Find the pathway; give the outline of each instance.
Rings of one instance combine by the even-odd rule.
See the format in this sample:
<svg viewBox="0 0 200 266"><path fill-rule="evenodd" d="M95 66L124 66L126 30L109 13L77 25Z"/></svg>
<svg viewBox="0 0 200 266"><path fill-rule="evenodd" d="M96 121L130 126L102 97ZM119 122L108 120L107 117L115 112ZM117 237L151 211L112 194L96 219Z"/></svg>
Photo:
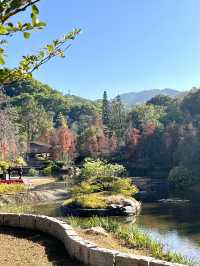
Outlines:
<svg viewBox="0 0 200 266"><path fill-rule="evenodd" d="M62 243L54 238L44 234L36 232L28 231L24 229L19 229L2 227L0 230L0 264L4 266L22 266L26 265L31 266L83 266L83 264L69 258Z"/></svg>

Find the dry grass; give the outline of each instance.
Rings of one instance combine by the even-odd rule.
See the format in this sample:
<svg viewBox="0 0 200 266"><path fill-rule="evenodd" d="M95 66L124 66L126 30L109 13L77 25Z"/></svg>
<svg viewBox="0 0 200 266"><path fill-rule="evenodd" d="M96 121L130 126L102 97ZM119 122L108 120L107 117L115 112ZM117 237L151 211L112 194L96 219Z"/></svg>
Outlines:
<svg viewBox="0 0 200 266"><path fill-rule="evenodd" d="M57 240L46 235L41 234L37 232L32 232L24 230L16 229L4 228L0 228L0 265L5 266L67 266L83 266L83 265L71 260L67 254L63 245Z"/></svg>
<svg viewBox="0 0 200 266"><path fill-rule="evenodd" d="M0 184L0 194L14 194L18 193L23 192L25 191L26 187L24 184L20 184L14 183L16 184Z"/></svg>
<svg viewBox="0 0 200 266"><path fill-rule="evenodd" d="M76 232L85 239L96 244L98 246L104 248L112 249L127 253L131 254L140 255L148 255L148 252L145 253L144 250L131 249L127 248L123 245L121 245L119 240L116 239L111 233L107 236L90 234L87 233L83 230L76 228L75 227Z"/></svg>

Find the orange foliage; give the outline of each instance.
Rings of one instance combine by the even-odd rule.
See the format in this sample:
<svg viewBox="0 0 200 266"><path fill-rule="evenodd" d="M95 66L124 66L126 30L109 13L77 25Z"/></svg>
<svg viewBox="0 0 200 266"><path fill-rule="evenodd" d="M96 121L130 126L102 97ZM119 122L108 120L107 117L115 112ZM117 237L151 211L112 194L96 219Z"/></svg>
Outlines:
<svg viewBox="0 0 200 266"><path fill-rule="evenodd" d="M146 136L150 136L154 134L155 132L156 127L154 123L150 122L146 123L144 127L144 132L142 133Z"/></svg>
<svg viewBox="0 0 200 266"><path fill-rule="evenodd" d="M107 155L117 150L117 139L115 135L115 133L109 131L108 128L103 125L101 118L98 116L93 117L93 118L91 126L87 129L82 139L81 148L82 153L86 156L89 156L95 158L102 155Z"/></svg>
<svg viewBox="0 0 200 266"><path fill-rule="evenodd" d="M71 157L72 157L74 152L75 152L75 139L73 134L69 128L65 126L62 126L55 130L55 131L52 137L51 136L50 144L52 145L53 151L53 155L54 159L59 159L59 158L64 156L67 155Z"/></svg>
<svg viewBox="0 0 200 266"><path fill-rule="evenodd" d="M141 137L140 130L139 130L135 128L129 128L127 132L126 138L126 142L127 152L128 157L131 157L135 154L136 150L137 147L140 141Z"/></svg>

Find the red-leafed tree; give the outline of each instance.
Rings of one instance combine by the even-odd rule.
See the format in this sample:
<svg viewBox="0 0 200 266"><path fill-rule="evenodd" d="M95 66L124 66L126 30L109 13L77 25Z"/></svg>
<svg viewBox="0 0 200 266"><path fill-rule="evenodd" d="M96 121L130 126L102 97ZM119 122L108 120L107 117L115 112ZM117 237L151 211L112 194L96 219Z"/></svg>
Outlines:
<svg viewBox="0 0 200 266"><path fill-rule="evenodd" d="M167 150L171 152L172 152L176 149L179 139L180 134L179 133L179 129L177 125L175 124L170 124L172 125L168 125L165 129L163 136L164 145Z"/></svg>
<svg viewBox="0 0 200 266"><path fill-rule="evenodd" d="M50 143L52 146L53 154L53 158L56 159L60 159L64 160L68 158L72 158L74 154L75 150L75 140L74 136L72 132L68 127L66 122L64 118L59 114L59 118L58 128L56 128L52 137L50 137Z"/></svg>
<svg viewBox="0 0 200 266"><path fill-rule="evenodd" d="M151 136L155 133L156 127L156 126L153 122L149 122L145 124L143 130L143 135L146 136Z"/></svg>
<svg viewBox="0 0 200 266"><path fill-rule="evenodd" d="M10 160L14 159L17 155L18 151L17 147L18 141L17 135L17 131L13 123L12 118L10 112L10 110L1 110L0 113L0 160Z"/></svg>
<svg viewBox="0 0 200 266"><path fill-rule="evenodd" d="M126 148L128 157L130 158L134 156L136 152L138 144L139 144L141 137L141 135L140 130L139 130L135 128L129 128L126 135Z"/></svg>
<svg viewBox="0 0 200 266"><path fill-rule="evenodd" d="M46 143L47 144L51 144L52 140L54 136L54 129L52 128L45 128L42 132L40 136L37 140L40 142Z"/></svg>
<svg viewBox="0 0 200 266"><path fill-rule="evenodd" d="M108 128L107 127L103 125L102 121L98 115L97 115L93 117L91 124L85 131L81 136L79 141L80 143L80 153L84 156L89 156L95 158L99 156L106 156L116 151L117 147L117 139L114 132L110 132Z"/></svg>

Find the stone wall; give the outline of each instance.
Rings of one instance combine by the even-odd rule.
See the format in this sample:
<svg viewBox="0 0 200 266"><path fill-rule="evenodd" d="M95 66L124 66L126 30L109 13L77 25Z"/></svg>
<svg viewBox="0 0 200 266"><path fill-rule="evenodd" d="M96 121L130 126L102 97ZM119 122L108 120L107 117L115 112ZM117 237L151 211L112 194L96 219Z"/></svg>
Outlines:
<svg viewBox="0 0 200 266"><path fill-rule="evenodd" d="M41 215L24 214L4 213L0 213L0 226L5 226L16 227L34 230L46 233L60 240L64 244L66 251L71 257L76 259L83 263L83 265L96 266L174 266L183 266L183 265L161 261L150 257L131 255L125 253L121 253L117 251L97 247L96 244L86 241L77 235L73 228L66 223L58 219Z"/></svg>

